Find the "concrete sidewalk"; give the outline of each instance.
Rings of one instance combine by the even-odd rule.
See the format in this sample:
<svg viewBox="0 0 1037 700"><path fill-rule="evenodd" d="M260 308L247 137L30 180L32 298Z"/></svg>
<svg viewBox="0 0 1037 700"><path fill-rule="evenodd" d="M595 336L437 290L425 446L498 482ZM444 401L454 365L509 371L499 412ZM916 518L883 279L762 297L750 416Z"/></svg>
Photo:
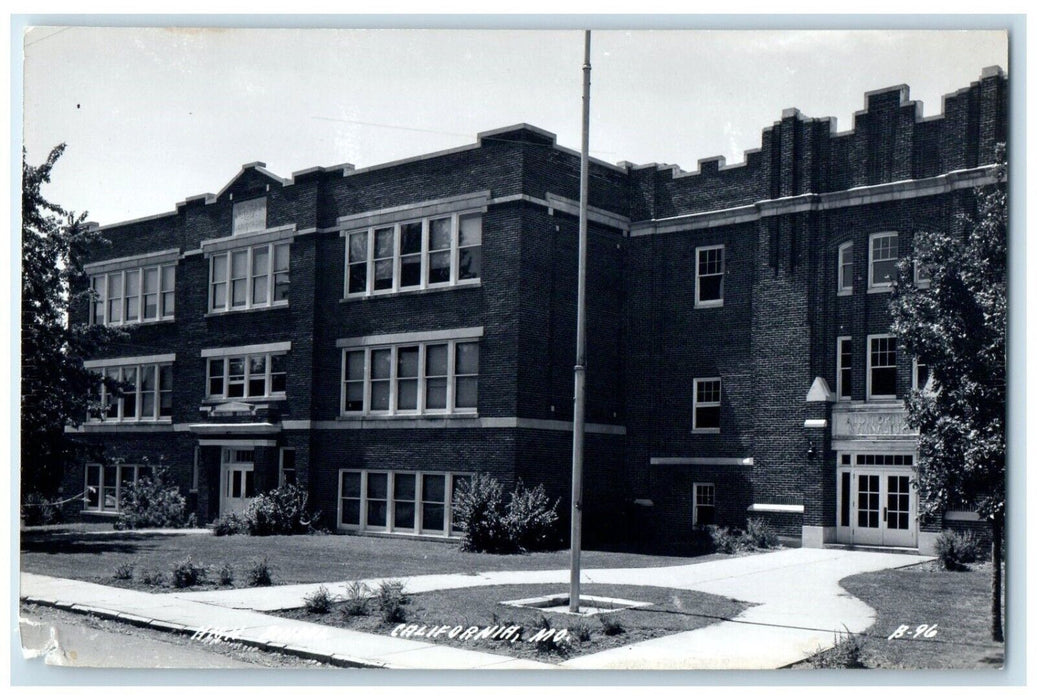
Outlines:
<svg viewBox="0 0 1037 700"><path fill-rule="evenodd" d="M588 669L775 669L794 663L834 644L838 634L864 632L875 620L875 612L840 588L838 580L855 574L916 564L932 558L909 555L817 549L791 549L672 567L625 569L592 569L581 572L584 583L646 585L707 592L756 604L734 619L698 629L571 659L561 666ZM553 665L511 659L497 655L298 622L261 614L270 611L299 607L319 584L163 594L141 593L80 582L22 574L22 596L43 602L76 603L153 621L192 630L208 627L243 630L236 640L347 665L401 668L547 668ZM544 593L565 591L569 570L414 576L400 579L411 593L494 585L538 583L552 587ZM325 584L333 595L343 595L349 581ZM381 579L366 581L374 587Z"/></svg>

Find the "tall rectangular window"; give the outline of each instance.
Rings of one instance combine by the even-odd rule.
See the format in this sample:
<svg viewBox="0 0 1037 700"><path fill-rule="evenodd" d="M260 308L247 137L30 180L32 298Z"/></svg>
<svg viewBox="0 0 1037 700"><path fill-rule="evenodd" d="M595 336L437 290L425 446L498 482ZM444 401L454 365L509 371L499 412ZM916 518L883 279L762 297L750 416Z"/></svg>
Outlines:
<svg viewBox="0 0 1037 700"><path fill-rule="evenodd" d="M852 396L852 338L847 336L837 338L836 372L837 388L837 400L850 400Z"/></svg>
<svg viewBox="0 0 1037 700"><path fill-rule="evenodd" d="M278 482L281 487L288 485L294 485L297 483L296 474L296 454L294 448L282 447L280 451L279 478Z"/></svg>
<svg viewBox="0 0 1037 700"><path fill-rule="evenodd" d="M721 381L721 377L697 378L693 380L693 430L697 432L710 432L715 433L720 431Z"/></svg>
<svg viewBox="0 0 1037 700"><path fill-rule="evenodd" d="M281 306L288 304L289 274L289 242L265 244L244 249L213 254L210 259L210 312Z"/></svg>
<svg viewBox="0 0 1037 700"><path fill-rule="evenodd" d="M896 265L899 257L898 236L896 232L875 233L870 236L869 259L869 290L887 290L891 288L896 276Z"/></svg>
<svg viewBox="0 0 1037 700"><path fill-rule="evenodd" d="M895 336L882 335L878 336L869 336L868 371L868 399L891 399L896 397L897 377L897 357L896 340Z"/></svg>
<svg viewBox="0 0 1037 700"><path fill-rule="evenodd" d="M913 360L912 388L919 391L925 388L930 378L930 373L928 364L916 356Z"/></svg>
<svg viewBox="0 0 1037 700"><path fill-rule="evenodd" d="M232 236L266 229L267 215L267 201L265 197L233 203Z"/></svg>
<svg viewBox="0 0 1037 700"><path fill-rule="evenodd" d="M346 297L450 286L481 278L482 217L481 212L433 216L391 224L386 224L346 233L345 293Z"/></svg>
<svg viewBox="0 0 1037 700"><path fill-rule="evenodd" d="M843 295L853 294L853 242L846 242L839 246L838 251L838 294Z"/></svg>
<svg viewBox="0 0 1037 700"><path fill-rule="evenodd" d="M129 269L113 273L94 275L91 279L91 289L93 296L90 323L97 325L122 325L153 322L173 319L175 309L175 265L156 265Z"/></svg>
<svg viewBox="0 0 1037 700"><path fill-rule="evenodd" d="M696 288L695 307L701 307L723 306L724 252L724 245L696 248Z"/></svg>
<svg viewBox="0 0 1037 700"><path fill-rule="evenodd" d="M693 483L693 525L700 526L715 524L715 485L712 483Z"/></svg>

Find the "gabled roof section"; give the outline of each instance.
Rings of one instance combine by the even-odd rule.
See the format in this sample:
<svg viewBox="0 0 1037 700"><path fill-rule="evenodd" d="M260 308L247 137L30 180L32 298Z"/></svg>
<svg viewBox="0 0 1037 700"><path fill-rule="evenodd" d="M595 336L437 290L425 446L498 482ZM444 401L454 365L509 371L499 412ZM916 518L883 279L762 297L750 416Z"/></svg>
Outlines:
<svg viewBox="0 0 1037 700"><path fill-rule="evenodd" d="M215 199L219 200L227 195L232 199L242 199L258 195L267 192L272 186L285 187L290 181L279 177L265 168L265 163L257 161L250 163L244 164L236 176L229 181L216 195Z"/></svg>

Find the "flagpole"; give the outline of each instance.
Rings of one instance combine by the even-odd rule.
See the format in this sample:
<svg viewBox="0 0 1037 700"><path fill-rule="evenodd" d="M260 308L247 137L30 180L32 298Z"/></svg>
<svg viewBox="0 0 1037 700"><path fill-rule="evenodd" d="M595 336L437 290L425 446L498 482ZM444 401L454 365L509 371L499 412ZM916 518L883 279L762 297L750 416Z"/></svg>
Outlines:
<svg viewBox="0 0 1037 700"><path fill-rule="evenodd" d="M574 369L574 398L571 533L571 559L569 611L576 614L580 608L580 564L582 529L583 461L585 411L586 297L587 216L589 181L589 153L590 55L590 41L591 33L588 29L585 33L585 55L583 69L582 141L580 167L579 246L577 305L577 330L576 363Z"/></svg>

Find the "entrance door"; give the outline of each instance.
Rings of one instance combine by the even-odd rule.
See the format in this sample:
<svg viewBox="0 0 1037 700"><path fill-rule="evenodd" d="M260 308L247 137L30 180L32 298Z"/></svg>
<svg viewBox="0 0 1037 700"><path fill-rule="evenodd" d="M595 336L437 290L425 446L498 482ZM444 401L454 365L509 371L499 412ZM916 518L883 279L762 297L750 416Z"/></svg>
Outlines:
<svg viewBox="0 0 1037 700"><path fill-rule="evenodd" d="M845 468L839 470L837 535L840 542L863 545L917 547L917 501L911 482L911 473L904 469Z"/></svg>
<svg viewBox="0 0 1037 700"><path fill-rule="evenodd" d="M221 462L221 490L220 515L243 512L255 495L254 482L254 451L229 448L223 448Z"/></svg>

